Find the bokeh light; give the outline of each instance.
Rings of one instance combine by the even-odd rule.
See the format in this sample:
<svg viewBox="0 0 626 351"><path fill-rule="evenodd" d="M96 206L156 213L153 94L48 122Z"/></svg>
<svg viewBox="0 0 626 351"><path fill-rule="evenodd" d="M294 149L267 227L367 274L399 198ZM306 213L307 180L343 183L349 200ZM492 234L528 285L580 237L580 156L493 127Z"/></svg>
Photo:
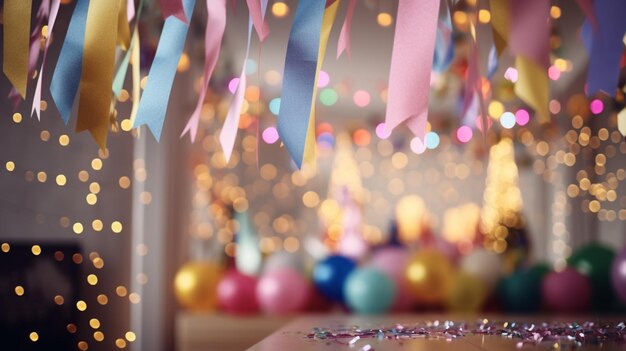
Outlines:
<svg viewBox="0 0 626 351"><path fill-rule="evenodd" d="M263 131L262 136L263 140L267 143L270 144L274 144L279 139L279 135L277 129L274 127L268 127Z"/></svg>
<svg viewBox="0 0 626 351"><path fill-rule="evenodd" d="M281 100L281 98L275 98L271 100L269 104L269 109L271 113L277 116L279 115Z"/></svg>
<svg viewBox="0 0 626 351"><path fill-rule="evenodd" d="M425 152L426 148L426 146L419 137L415 137L413 138L412 138L410 143L410 147L413 152L417 154L421 154Z"/></svg>
<svg viewBox="0 0 626 351"><path fill-rule="evenodd" d="M393 18L390 13L384 12L382 12L377 15L377 21L379 25L383 27L387 27L391 25L393 22Z"/></svg>
<svg viewBox="0 0 626 351"><path fill-rule="evenodd" d="M462 126L457 129L457 130L456 134L457 138L460 142L465 143L469 142L472 138L473 137L473 133L472 129L468 126Z"/></svg>
<svg viewBox="0 0 626 351"><path fill-rule="evenodd" d="M324 70L320 70L318 74L317 83L318 88L325 88L330 82L330 78L329 74L325 71Z"/></svg>
<svg viewBox="0 0 626 351"><path fill-rule="evenodd" d="M596 99L592 100L589 106L592 113L597 115L598 114L602 113L604 106L603 102L599 99Z"/></svg>
<svg viewBox="0 0 626 351"><path fill-rule="evenodd" d="M379 123L376 127L375 132L377 136L381 139L386 139L390 137L391 133L391 131L388 131L386 127L384 121L383 123Z"/></svg>
<svg viewBox="0 0 626 351"><path fill-rule="evenodd" d="M337 101L338 99L338 95L336 91L334 89L330 88L326 88L320 92L320 100L323 105L330 106L334 105Z"/></svg>
<svg viewBox="0 0 626 351"><path fill-rule="evenodd" d="M289 13L289 9L288 5L283 2L279 1L280 2L275 2L272 6L272 13L275 17L279 18L283 18L284 17Z"/></svg>
<svg viewBox="0 0 626 351"><path fill-rule="evenodd" d="M229 81L228 86L229 91L233 94L236 92L239 82L240 79L237 76Z"/></svg>
<svg viewBox="0 0 626 351"><path fill-rule="evenodd" d="M370 102L370 95L367 91L361 90L359 90L355 92L353 96L353 100L356 105L360 107L366 107Z"/></svg>
<svg viewBox="0 0 626 351"><path fill-rule="evenodd" d="M525 126L530 120L530 115L527 110L523 109L520 109L516 111L515 116L516 123L521 126Z"/></svg>
<svg viewBox="0 0 626 351"><path fill-rule="evenodd" d="M428 149L434 149L438 147L440 143L440 139L439 135L435 132L430 132L426 133L425 140L425 144Z"/></svg>
<svg viewBox="0 0 626 351"><path fill-rule="evenodd" d="M510 129L514 127L516 122L516 117L512 112L506 111L508 112L505 112L501 115L499 120L502 127L507 128L505 129Z"/></svg>

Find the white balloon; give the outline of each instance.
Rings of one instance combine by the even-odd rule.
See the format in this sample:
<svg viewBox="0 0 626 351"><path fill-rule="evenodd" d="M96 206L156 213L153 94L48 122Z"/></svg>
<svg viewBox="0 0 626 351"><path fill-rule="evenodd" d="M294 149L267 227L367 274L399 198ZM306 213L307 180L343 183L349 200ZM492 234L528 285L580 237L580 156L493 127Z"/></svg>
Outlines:
<svg viewBox="0 0 626 351"><path fill-rule="evenodd" d="M461 270L472 274L479 278L487 287L488 291L492 291L496 286L500 277L502 266L502 259L500 255L489 252L483 249L477 249L462 258L460 265Z"/></svg>

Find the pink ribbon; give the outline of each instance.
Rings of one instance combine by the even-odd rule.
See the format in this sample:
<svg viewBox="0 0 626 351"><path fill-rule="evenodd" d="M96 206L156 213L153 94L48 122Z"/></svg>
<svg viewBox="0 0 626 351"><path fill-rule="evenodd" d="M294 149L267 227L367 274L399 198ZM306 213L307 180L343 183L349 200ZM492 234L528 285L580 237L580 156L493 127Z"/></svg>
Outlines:
<svg viewBox="0 0 626 351"><path fill-rule="evenodd" d="M182 137L189 132L192 142L195 141L199 122L200 114L208 88L209 82L220 52L221 43L226 24L226 0L207 0L206 3L208 16L205 34L205 64L204 69L203 82L196 107L192 115L188 121L180 137Z"/></svg>
<svg viewBox="0 0 626 351"><path fill-rule="evenodd" d="M135 16L135 7L134 0L127 0L127 14L128 22L131 22Z"/></svg>
<svg viewBox="0 0 626 351"><path fill-rule="evenodd" d="M189 23L187 18L183 7L182 0L159 0L160 5L163 19L167 19L168 17L173 16L185 23ZM209 2L212 2L207 0L207 7Z"/></svg>
<svg viewBox="0 0 626 351"><path fill-rule="evenodd" d="M43 52L43 56L41 66L39 72L32 104L31 111L31 117L34 112L37 116L38 120L40 120L41 93L44 68L47 56L48 49L52 40L51 41L52 32L54 27L60 4L60 0L52 0L52 3L48 20L48 28L47 37Z"/></svg>
<svg viewBox="0 0 626 351"><path fill-rule="evenodd" d="M261 42L265 40L269 34L269 29L266 21L264 21L264 14L260 0L247 0L248 7L250 16L252 20L255 30Z"/></svg>
<svg viewBox="0 0 626 351"><path fill-rule="evenodd" d="M408 0L399 0L394 41L391 62L385 125L386 129L390 132L401 123L405 123L414 134L423 141L424 137L428 110L428 99L438 17L440 3L439 0L426 0L422 1Z"/></svg>
<svg viewBox="0 0 626 351"><path fill-rule="evenodd" d="M523 56L533 61L542 67L548 68L549 64L549 53L550 49L549 44L550 31L549 12L550 1L545 0L536 0L532 1L510 1L512 15L510 41L510 47L513 54Z"/></svg>
<svg viewBox="0 0 626 351"><path fill-rule="evenodd" d="M345 51L349 59L351 58L350 41L350 30L352 19L354 12L356 4L356 0L349 0L348 5L347 11L340 33L337 45L337 60L341 55Z"/></svg>

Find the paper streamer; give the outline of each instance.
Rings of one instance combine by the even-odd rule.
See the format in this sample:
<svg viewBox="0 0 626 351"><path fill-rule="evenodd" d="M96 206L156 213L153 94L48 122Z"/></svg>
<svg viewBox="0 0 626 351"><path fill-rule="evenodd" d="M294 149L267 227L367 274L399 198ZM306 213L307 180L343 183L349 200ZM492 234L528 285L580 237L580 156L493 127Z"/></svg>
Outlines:
<svg viewBox="0 0 626 351"><path fill-rule="evenodd" d="M185 0L158 0L161 8L163 19L166 20L171 16L172 16L187 24L189 23L187 17L191 18L191 13L185 9L187 9L184 3ZM186 16L187 13L190 16Z"/></svg>
<svg viewBox="0 0 626 351"><path fill-rule="evenodd" d="M132 63L132 104L130 118L131 125L134 125L140 101L140 78L140 39L137 27L135 27L134 33L131 40L131 50L130 48Z"/></svg>
<svg viewBox="0 0 626 351"><path fill-rule="evenodd" d="M77 0L74 10L60 54L56 64L51 83L50 89L52 97L63 120L67 125L71 114L72 107L79 85L81 77L83 49L86 23L89 0Z"/></svg>
<svg viewBox="0 0 626 351"><path fill-rule="evenodd" d="M585 15L586 19L590 24L593 28L595 31L599 30L599 27L597 18L595 14L594 5L594 1L592 0L576 0L576 2L581 10Z"/></svg>
<svg viewBox="0 0 626 351"><path fill-rule="evenodd" d="M521 2L515 1L511 2L511 13L515 14L511 20L510 49L516 57L516 66L518 73L518 80L515 84L515 92L518 97L535 110L540 122L544 123L549 121L550 116L548 108L549 82L547 72L549 64L549 47L550 27L549 16L550 0L536 0L528 2Z"/></svg>
<svg viewBox="0 0 626 351"><path fill-rule="evenodd" d="M616 90L618 83L620 67L620 62L624 46L622 39L626 30L626 1L595 0L594 4L594 8L598 23L599 30L593 33L591 47L587 83L587 94L590 96L601 90L611 96L615 96Z"/></svg>
<svg viewBox="0 0 626 351"><path fill-rule="evenodd" d="M146 85L144 90L133 127L136 128L145 123L158 141L161 134L170 94L179 59L183 50L188 29L188 25L173 17L168 17L165 22L153 63L150 69ZM190 21L192 16L195 0L183 0L185 11Z"/></svg>
<svg viewBox="0 0 626 351"><path fill-rule="evenodd" d="M356 0L348 0L348 6L345 18L341 29L340 34L337 45L337 60L341 55L345 51L349 59L351 59L350 36L352 19L354 12L356 4Z"/></svg>
<svg viewBox="0 0 626 351"><path fill-rule="evenodd" d="M297 5L297 9L289 37L285 62L282 89L280 112L277 121L277 127L280 137L297 166L301 168L303 159L315 82L322 21L324 13L325 1L313 0L300 0Z"/></svg>
<svg viewBox="0 0 626 351"><path fill-rule="evenodd" d="M509 0L490 0L491 20L494 43L498 56L500 56L508 45L510 30L511 14L509 4Z"/></svg>
<svg viewBox="0 0 626 351"><path fill-rule="evenodd" d="M626 137L626 108L624 108L618 113L617 117L618 125L618 129L622 136Z"/></svg>
<svg viewBox="0 0 626 351"><path fill-rule="evenodd" d="M128 0L127 3L127 21L130 22L132 21L135 16L135 7L134 0Z"/></svg>
<svg viewBox="0 0 626 351"><path fill-rule="evenodd" d="M117 24L120 1L102 0L90 0L86 26L81 79L79 89L79 97L78 118L76 132L88 130L102 150L106 149L106 143L110 114L110 108L112 96L111 87L113 79L115 60L116 35L112 35L111 28L117 28Z"/></svg>
<svg viewBox="0 0 626 351"><path fill-rule="evenodd" d="M126 52L129 48L131 39L130 36L130 29L128 21L127 7L127 0L119 0L120 4L118 12L117 31L117 42L120 47ZM133 2L135 0L128 0L129 2Z"/></svg>
<svg viewBox="0 0 626 351"><path fill-rule="evenodd" d="M454 58L454 44L452 40L452 33L453 33L450 9L446 1L444 5L444 12L443 17L439 22L437 27L434 58L433 63L433 70L440 73L445 72L451 64Z"/></svg>
<svg viewBox="0 0 626 351"><path fill-rule="evenodd" d="M135 29L133 32L133 37L129 40L131 40L131 48L126 53L115 74L113 82L112 89L115 95L119 98L125 79L131 54L133 44L135 37L139 35L137 30L138 26L145 0L140 0L139 6L136 15L137 19L135 25ZM134 0L128 0L128 3L132 3Z"/></svg>
<svg viewBox="0 0 626 351"><path fill-rule="evenodd" d="M256 32L261 42L264 42L269 34L269 29L267 23L264 19L265 12L262 8L262 4L260 0L247 0L248 7L250 16L254 26ZM266 9L267 4L267 0L264 0Z"/></svg>
<svg viewBox="0 0 626 351"><path fill-rule="evenodd" d="M226 0L207 0L207 21L205 35L205 61L203 77L203 81L196 107L182 133L181 137L189 132L192 143L196 137L200 116L200 114L208 88L209 82L218 59L220 51L222 39L226 24Z"/></svg>
<svg viewBox="0 0 626 351"><path fill-rule="evenodd" d="M53 0L50 11L48 22L48 30L47 37L44 48L42 61L38 75L33 101L31 109L31 117L34 112L37 116L38 120L40 120L41 93L43 76L44 72L44 68L47 56L48 49L52 40L51 39L52 34L58 12L60 4L60 0Z"/></svg>
<svg viewBox="0 0 626 351"><path fill-rule="evenodd" d="M5 0L3 10L4 23L3 28L4 33L3 40L3 72L21 97L25 99L28 79L29 45L29 35L31 19L32 4L32 0Z"/></svg>
<svg viewBox="0 0 626 351"><path fill-rule="evenodd" d="M340 5L340 0L336 0L329 5L327 1L327 6L324 12L321 31L317 65L313 90L310 115L304 152L304 162L314 167L315 163L315 136L316 138L315 129L315 104L317 93L317 85L318 75L323 63L330 33L336 16L337 11Z"/></svg>
<svg viewBox="0 0 626 351"><path fill-rule="evenodd" d="M430 88L430 81L439 9L439 0L416 1L412 0L399 0L390 71L385 125L386 129L390 132L401 123L405 123L409 128L419 139L424 140L428 108L428 96Z"/></svg>

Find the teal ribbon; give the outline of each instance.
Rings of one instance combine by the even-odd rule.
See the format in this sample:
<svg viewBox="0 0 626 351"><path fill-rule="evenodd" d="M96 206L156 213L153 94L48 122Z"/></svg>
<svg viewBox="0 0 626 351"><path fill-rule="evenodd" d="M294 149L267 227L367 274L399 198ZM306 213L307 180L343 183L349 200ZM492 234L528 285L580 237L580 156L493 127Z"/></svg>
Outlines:
<svg viewBox="0 0 626 351"><path fill-rule="evenodd" d="M295 17L289 37L285 62L280 111L277 123L277 128L281 139L288 150L292 158L300 169L302 163L311 109L312 97L315 81L321 29L324 10L326 1L317 0L299 0Z"/></svg>
<svg viewBox="0 0 626 351"><path fill-rule="evenodd" d="M78 90L81 77L84 40L87 15L89 4L89 0L77 0L74 10L60 54L52 77L50 89L52 97L66 125L69 121L73 104Z"/></svg>
<svg viewBox="0 0 626 351"><path fill-rule="evenodd" d="M135 41L131 38L130 46L126 52L122 61L114 77L112 88L113 93L119 98L121 90L122 90L126 75L129 63L132 46ZM136 24L135 26L138 26L139 21L143 6L145 0L140 0L135 18ZM133 38L136 32L133 31ZM135 0L128 0L133 1Z"/></svg>
<svg viewBox="0 0 626 351"><path fill-rule="evenodd" d="M161 139L160 138L169 100L170 94L178 63L185 45L185 41L189 26L172 15L166 19L159 42L154 60L149 72L147 83L139 105L137 116L133 128L146 124L157 140ZM183 0L183 4L187 18L191 21L195 0Z"/></svg>

